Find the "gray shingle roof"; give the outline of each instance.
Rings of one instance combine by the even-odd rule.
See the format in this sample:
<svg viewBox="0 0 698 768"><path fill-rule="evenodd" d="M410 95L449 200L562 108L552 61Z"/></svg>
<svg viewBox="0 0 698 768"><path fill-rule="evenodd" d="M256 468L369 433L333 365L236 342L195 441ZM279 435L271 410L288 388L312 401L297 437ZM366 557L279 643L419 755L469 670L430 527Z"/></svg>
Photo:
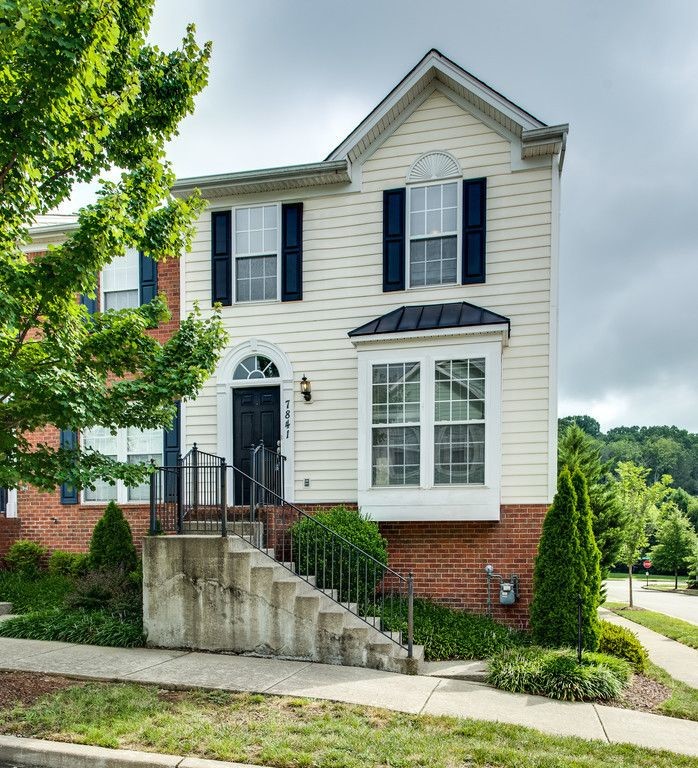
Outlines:
<svg viewBox="0 0 698 768"><path fill-rule="evenodd" d="M502 315L466 302L444 304L403 306L371 321L349 332L350 337L403 332L465 327L507 324L510 333L510 320Z"/></svg>

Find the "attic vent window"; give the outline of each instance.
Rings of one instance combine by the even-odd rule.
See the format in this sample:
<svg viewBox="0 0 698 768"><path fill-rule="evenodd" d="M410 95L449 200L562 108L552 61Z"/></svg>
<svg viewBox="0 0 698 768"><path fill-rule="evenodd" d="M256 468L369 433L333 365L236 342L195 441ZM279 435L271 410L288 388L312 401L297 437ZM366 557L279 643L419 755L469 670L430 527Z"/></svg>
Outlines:
<svg viewBox="0 0 698 768"><path fill-rule="evenodd" d="M407 175L406 181L409 183L429 182L435 180L461 176L461 170L459 165L455 158L447 152L443 151L439 151L423 155L414 162Z"/></svg>

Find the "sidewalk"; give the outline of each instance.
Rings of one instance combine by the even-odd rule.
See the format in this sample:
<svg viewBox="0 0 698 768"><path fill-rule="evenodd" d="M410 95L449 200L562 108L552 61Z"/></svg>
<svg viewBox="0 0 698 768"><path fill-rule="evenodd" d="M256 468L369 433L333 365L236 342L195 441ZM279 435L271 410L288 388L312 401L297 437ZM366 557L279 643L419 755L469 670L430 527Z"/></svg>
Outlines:
<svg viewBox="0 0 698 768"><path fill-rule="evenodd" d="M646 648L652 662L666 670L672 677L698 689L698 651L605 609L600 607L599 612L601 618L628 629L637 635L640 641Z"/></svg>
<svg viewBox="0 0 698 768"><path fill-rule="evenodd" d="M698 723L588 703L559 702L540 697L506 693L478 683L423 676L409 676L361 668L335 666L296 661L158 649L118 649L54 642L0 638L0 669L30 671L86 679L151 683L171 688L202 688L319 698L413 713L438 714L523 725L554 734L602 740L611 743L628 743L698 756Z"/></svg>

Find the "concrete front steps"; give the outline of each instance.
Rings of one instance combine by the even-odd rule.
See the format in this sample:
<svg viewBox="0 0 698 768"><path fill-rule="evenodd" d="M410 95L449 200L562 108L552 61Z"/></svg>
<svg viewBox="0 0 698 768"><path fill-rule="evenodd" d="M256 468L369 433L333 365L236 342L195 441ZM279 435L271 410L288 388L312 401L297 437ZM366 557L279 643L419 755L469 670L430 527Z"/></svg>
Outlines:
<svg viewBox="0 0 698 768"><path fill-rule="evenodd" d="M333 599L337 597L337 591L317 589L314 576L300 576L295 573L293 563L278 563L273 549L258 550L248 540L252 537L232 535L229 539L229 547L240 562L241 556L248 560L244 567L249 568L250 591L276 605L293 606L293 618L283 617L275 629L282 647L295 647L302 657L323 663L356 666L409 674L418 674L423 657L423 646L413 646L413 659L408 659L406 649L399 645L400 633L391 631L387 636L381 631L381 619L376 617L360 617L354 613L357 604L349 604L351 610Z"/></svg>
<svg viewBox="0 0 698 768"><path fill-rule="evenodd" d="M199 535L147 537L144 542L144 622L149 644L162 647L234 652L368 668L410 674L419 674L424 648L415 645L412 658L408 658L396 632L387 636L380 631L380 618L363 619L332 598L336 593L315 588L313 577L300 576L293 572L293 564L282 564L276 560L274 550L260 550L251 543L258 540L257 531L249 530L240 535L231 534L227 538Z"/></svg>

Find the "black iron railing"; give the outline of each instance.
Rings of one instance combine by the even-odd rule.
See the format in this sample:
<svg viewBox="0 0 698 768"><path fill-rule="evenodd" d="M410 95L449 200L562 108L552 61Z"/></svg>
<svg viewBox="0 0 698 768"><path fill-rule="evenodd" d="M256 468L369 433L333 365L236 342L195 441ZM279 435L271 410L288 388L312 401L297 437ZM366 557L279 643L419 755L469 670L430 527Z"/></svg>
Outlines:
<svg viewBox="0 0 698 768"><path fill-rule="evenodd" d="M277 562L394 642L406 648L408 657L413 655L413 602L414 590L412 574L402 575L298 507L283 498L283 456L259 445L251 449L251 475L227 464L223 458L202 452L195 446L173 467L156 468L151 475L150 533L203 533L240 536L265 554L272 555ZM388 617L401 630L392 632L384 628Z"/></svg>

